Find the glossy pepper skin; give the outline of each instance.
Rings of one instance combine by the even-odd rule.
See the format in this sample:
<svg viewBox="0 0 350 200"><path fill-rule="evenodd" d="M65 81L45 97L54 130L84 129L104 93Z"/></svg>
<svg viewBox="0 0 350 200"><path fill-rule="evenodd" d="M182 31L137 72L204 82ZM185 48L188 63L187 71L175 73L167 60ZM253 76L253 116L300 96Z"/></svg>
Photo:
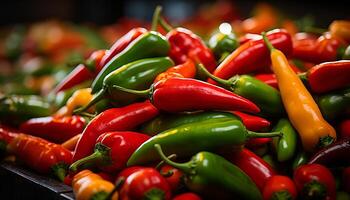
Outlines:
<svg viewBox="0 0 350 200"><path fill-rule="evenodd" d="M154 83L171 78L175 77L184 78L194 78L196 74L196 68L194 62L193 63L192 59L189 59L184 63L180 64L173 67L171 67L164 72L160 74L155 78Z"/></svg>
<svg viewBox="0 0 350 200"><path fill-rule="evenodd" d="M250 100L258 106L261 110L261 115L274 116L279 116L283 114L284 110L281 98L279 93L276 89L253 77L248 75L237 75L227 80L222 79L215 76L211 74L200 64L198 66L203 73L208 77L216 81L220 85L221 85L234 93L239 95Z"/></svg>
<svg viewBox="0 0 350 200"><path fill-rule="evenodd" d="M224 79L228 79L238 74L247 74L255 71L263 67L269 63L268 56L269 51L266 47L262 38L260 36L260 39L252 40L245 43L239 47L226 58L216 69L213 73L214 76ZM290 55L292 52L292 42L291 37L286 31L277 29L279 30L274 30L267 33L267 36L274 46L282 51L287 55ZM216 83L212 80L208 81L212 83Z"/></svg>
<svg viewBox="0 0 350 200"><path fill-rule="evenodd" d="M341 60L337 61L322 63L311 68L307 73L307 77L309 85L313 92L318 93L324 93L340 89L345 88L350 86L350 60Z"/></svg>
<svg viewBox="0 0 350 200"><path fill-rule="evenodd" d="M297 134L290 122L287 119L283 118L278 121L278 122L274 128L273 131L279 131L283 133L283 134L284 135L279 138L275 138L271 139L273 140L272 144L279 162L283 162L289 160L294 156L296 152L297 142Z"/></svg>
<svg viewBox="0 0 350 200"><path fill-rule="evenodd" d="M339 128L340 138L344 139L346 138L350 138L350 119L346 119L344 120L340 123Z"/></svg>
<svg viewBox="0 0 350 200"><path fill-rule="evenodd" d="M3 155L6 155L7 151L7 145L15 138L22 133L20 131L4 125L2 124L0 124L0 157L1 159Z"/></svg>
<svg viewBox="0 0 350 200"><path fill-rule="evenodd" d="M184 113L174 114L162 114L159 116L148 122L141 127L140 131L147 134L152 136L167 130L173 128L186 124L197 122L202 122L213 119L221 119L225 120L238 119L235 115L228 112L210 111L205 111L201 112Z"/></svg>
<svg viewBox="0 0 350 200"><path fill-rule="evenodd" d="M109 194L113 190L114 186L112 183L105 180L100 176L96 174L89 170L85 170L81 171L75 175L72 181L72 185L73 191L77 200L104 200ZM110 199L113 200L118 200L118 194L119 193L115 192Z"/></svg>
<svg viewBox="0 0 350 200"><path fill-rule="evenodd" d="M183 193L178 195L173 198L173 200L202 200L202 198L196 194L195 193L187 192L188 193Z"/></svg>
<svg viewBox="0 0 350 200"><path fill-rule="evenodd" d="M80 166L87 164L92 164L98 167L103 171L111 173L124 168L128 159L135 150L144 142L150 137L140 133L128 131L122 132L118 132L108 132L101 135L97 138L96 143L94 150L94 153L75 162L70 166L69 171L75 172L80 169Z"/></svg>
<svg viewBox="0 0 350 200"><path fill-rule="evenodd" d="M266 182L266 186L264 188L263 195L263 199L266 200L279 200L288 199L292 200L297 198L297 190L295 185L293 181L287 176L284 176L276 175L272 177Z"/></svg>
<svg viewBox="0 0 350 200"><path fill-rule="evenodd" d="M245 130L246 129L240 120L218 121L214 119L211 121L206 121L206 123L199 122L187 124L171 129L165 131L151 138L141 145L131 156L127 163L128 166L146 163L152 161L157 161L159 158L154 148L154 144L161 144L166 154L175 154L180 157L190 156L200 151L207 151L226 146L239 146L244 144L249 138L260 137L270 137L279 136L281 133L257 133Z"/></svg>
<svg viewBox="0 0 350 200"><path fill-rule="evenodd" d="M146 101L147 102L135 103L124 107L118 108L112 108L105 111L101 113L92 120L90 122L83 131L82 136L78 142L74 152L73 159L74 162L86 156L90 155L93 151L94 146L97 138L102 134L106 132L115 131L126 131L131 130L137 126L153 118L158 115L158 111L150 102Z"/></svg>
<svg viewBox="0 0 350 200"><path fill-rule="evenodd" d="M350 116L350 88L347 89L338 91L337 91L319 96L317 98L317 102L323 116L328 120L334 120L341 117L346 117Z"/></svg>
<svg viewBox="0 0 350 200"><path fill-rule="evenodd" d="M142 168L128 176L125 181L120 190L120 200L136 200L151 199L155 199L170 200L171 195L171 191L169 186L164 177L156 170L152 168Z"/></svg>
<svg viewBox="0 0 350 200"><path fill-rule="evenodd" d="M350 160L349 156L350 148L350 138L346 138L346 139L339 140L324 148L319 151L313 155L310 159L308 163L311 164L316 163L324 165L329 167L336 166L345 166L343 167L350 165Z"/></svg>
<svg viewBox="0 0 350 200"><path fill-rule="evenodd" d="M136 91L116 86L115 88L127 92L150 98L150 100L154 106L160 110L168 112L177 112L203 110L237 110L255 113L259 112L260 110L255 104L244 98L224 89L199 80L186 78L171 78L154 84L150 89L142 91Z"/></svg>
<svg viewBox="0 0 350 200"><path fill-rule="evenodd" d="M164 154L159 144L156 144L155 147L162 160L166 163L174 167L179 169L184 173L185 177L184 181L186 186L192 191L203 195L207 197L218 199L229 199L233 196L237 197L240 199L261 199L262 197L257 187L251 179L241 170L239 168L220 156L209 152L203 151L194 155L190 161L185 163L176 163L168 159Z"/></svg>
<svg viewBox="0 0 350 200"><path fill-rule="evenodd" d="M85 126L85 120L83 117L79 116L55 117L48 116L50 117L33 118L25 122L20 125L20 130L27 134L28 134L40 137L56 143L61 143L78 134L82 132Z"/></svg>
<svg viewBox="0 0 350 200"><path fill-rule="evenodd" d="M227 160L231 162L241 169L244 173L248 175L251 179L254 182L261 192L263 192L265 186L267 181L276 174L275 170L266 162L261 158L251 151L245 148L241 150L242 151L232 153L228 153L228 154L224 156Z"/></svg>
<svg viewBox="0 0 350 200"><path fill-rule="evenodd" d="M171 190L175 192L180 190L184 185L183 184L183 172L178 169L166 164L163 164L163 165L159 167L159 172L161 173L168 183L171 189ZM158 166L157 167L158 169Z"/></svg>
<svg viewBox="0 0 350 200"><path fill-rule="evenodd" d="M277 80L274 74L257 74L259 75L255 75L254 77L259 80L265 83L278 90L278 85Z"/></svg>
<svg viewBox="0 0 350 200"><path fill-rule="evenodd" d="M239 43L234 33L231 32L231 33L226 34L219 32L210 37L209 42L209 46L217 59L217 60L221 60L223 59L236 49L239 45Z"/></svg>
<svg viewBox="0 0 350 200"><path fill-rule="evenodd" d="M265 42L271 52L272 69L274 72L277 78L281 96L283 103L289 118L293 126L298 132L305 150L309 152L313 151L318 148L325 146L332 142L336 139L336 134L335 130L323 117L320 110L312 97L299 78L291 68L284 54L280 51L274 48L265 35L263 35Z"/></svg>
<svg viewBox="0 0 350 200"><path fill-rule="evenodd" d="M13 154L21 160L28 166L38 172L41 173L47 174L51 172L60 180L63 181L68 165L72 163L72 153L58 144L51 143L43 139L36 137L24 134L18 134L8 145L7 149L9 153Z"/></svg>
<svg viewBox="0 0 350 200"><path fill-rule="evenodd" d="M336 189L335 180L331 172L325 167L321 165L317 164L306 164L308 165L303 165L298 168L294 171L293 179L295 183L297 189L301 198L306 199L317 199L336 200Z"/></svg>

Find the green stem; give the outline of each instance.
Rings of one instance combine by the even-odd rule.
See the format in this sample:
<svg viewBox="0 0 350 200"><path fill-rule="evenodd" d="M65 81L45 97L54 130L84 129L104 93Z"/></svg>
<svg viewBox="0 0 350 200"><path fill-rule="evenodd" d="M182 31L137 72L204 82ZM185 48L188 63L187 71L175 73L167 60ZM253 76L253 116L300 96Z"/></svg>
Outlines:
<svg viewBox="0 0 350 200"><path fill-rule="evenodd" d="M318 143L317 146L319 148L323 148L333 143L334 142L334 138L328 135L329 136L322 137L320 138Z"/></svg>
<svg viewBox="0 0 350 200"><path fill-rule="evenodd" d="M226 58L227 57L230 55L230 52L226 52L222 53L222 54L219 60L219 63L223 62Z"/></svg>
<svg viewBox="0 0 350 200"><path fill-rule="evenodd" d="M165 163L163 160L159 162L155 168L155 169L160 170L160 169ZM168 156L168 159L172 159L177 157L177 155L176 154L172 154Z"/></svg>
<svg viewBox="0 0 350 200"><path fill-rule="evenodd" d="M151 31L157 31L157 27L159 19L160 14L162 9L162 7L158 5L155 10L153 16L152 20L152 24Z"/></svg>
<svg viewBox="0 0 350 200"><path fill-rule="evenodd" d="M208 77L212 79L218 83L227 87L231 87L231 81L222 79L218 77L217 77L212 74L205 68L203 64L199 63L196 66L198 67L200 71L201 71Z"/></svg>
<svg viewBox="0 0 350 200"><path fill-rule="evenodd" d="M301 196L306 199L325 199L326 195L327 195L326 188L323 184L321 184L317 181L315 180L313 180L306 184L305 184L304 188L303 188Z"/></svg>
<svg viewBox="0 0 350 200"><path fill-rule="evenodd" d="M283 133L281 132L276 132L262 133L250 131L247 131L247 134L249 138L261 138L276 137L282 137L283 135Z"/></svg>
<svg viewBox="0 0 350 200"><path fill-rule="evenodd" d="M112 85L113 89L114 89L122 91L128 93L143 97L146 97L147 98L150 94L152 92L152 88L151 88L144 90L137 90L129 89L122 87L114 85L113 87Z"/></svg>
<svg viewBox="0 0 350 200"><path fill-rule="evenodd" d="M145 193L144 196L143 200L164 200L165 198L165 192L163 190L156 188L154 188L150 190Z"/></svg>
<svg viewBox="0 0 350 200"><path fill-rule="evenodd" d="M169 32L173 29L174 29L171 25L166 22L164 18L160 18L159 21L159 22L162 27L162 28L168 32Z"/></svg>
<svg viewBox="0 0 350 200"><path fill-rule="evenodd" d="M92 196L91 196L90 200L107 200L108 198L109 193L108 193L105 191L100 191L96 193Z"/></svg>
<svg viewBox="0 0 350 200"><path fill-rule="evenodd" d="M293 198L290 193L286 190L282 190L284 191L279 191L274 193L271 197L270 200L292 200Z"/></svg>
<svg viewBox="0 0 350 200"><path fill-rule="evenodd" d="M265 43L269 50L271 51L275 49L269 40L266 35L266 32L262 32L262 36Z"/></svg>
<svg viewBox="0 0 350 200"><path fill-rule="evenodd" d="M53 173L55 176L56 177L62 182L63 182L65 177L67 173L67 168L68 168L67 164L63 163L58 163L54 165L53 164L52 169Z"/></svg>
<svg viewBox="0 0 350 200"><path fill-rule="evenodd" d="M106 155L108 159L109 150L106 149L109 147L103 147L106 148L101 150L99 149L95 149L94 153L75 162L69 167L69 171L74 172L76 172L80 167L81 166L85 164L90 164L90 163L94 164L104 162L106 159Z"/></svg>
<svg viewBox="0 0 350 200"><path fill-rule="evenodd" d="M73 113L73 114L77 114L81 113L85 111L98 102L103 99L107 91L107 88L106 87L102 87L104 88L102 89L95 95L94 96L92 100L86 105L80 108L74 110Z"/></svg>
<svg viewBox="0 0 350 200"><path fill-rule="evenodd" d="M172 161L166 157L162 150L160 145L159 144L155 144L154 146L156 150L160 156L163 161L167 164L176 168L179 169L185 173L191 173L191 168L190 163L186 162L188 163L177 163Z"/></svg>
<svg viewBox="0 0 350 200"><path fill-rule="evenodd" d="M89 118L90 120L94 118L95 117L97 116L95 114L91 114L86 112L80 112L79 114L80 116Z"/></svg>

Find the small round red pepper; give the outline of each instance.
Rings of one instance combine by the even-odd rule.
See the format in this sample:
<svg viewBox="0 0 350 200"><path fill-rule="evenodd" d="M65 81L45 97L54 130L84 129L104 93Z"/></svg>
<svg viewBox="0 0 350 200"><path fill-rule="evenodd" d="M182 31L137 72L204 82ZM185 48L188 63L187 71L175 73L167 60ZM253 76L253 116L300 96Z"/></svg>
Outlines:
<svg viewBox="0 0 350 200"><path fill-rule="evenodd" d="M273 176L267 181L263 191L263 199L266 200L286 200L284 199L292 200L297 198L297 191L296 187L294 183L289 177L285 176L276 175L274 176Z"/></svg>

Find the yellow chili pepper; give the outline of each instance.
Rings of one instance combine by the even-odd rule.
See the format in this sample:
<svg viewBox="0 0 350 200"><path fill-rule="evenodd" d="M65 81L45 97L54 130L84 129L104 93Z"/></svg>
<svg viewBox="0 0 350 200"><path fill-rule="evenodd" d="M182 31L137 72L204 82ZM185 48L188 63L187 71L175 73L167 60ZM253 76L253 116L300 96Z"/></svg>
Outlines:
<svg viewBox="0 0 350 200"><path fill-rule="evenodd" d="M318 147L322 147L328 145L336 139L336 133L333 127L325 121L316 103L311 95L305 87L302 82L289 65L288 60L282 52L274 48L267 38L264 32L263 34L264 40L271 53L272 69L276 76L282 100L290 121L299 134L302 141L303 146L306 151L310 152L314 151Z"/></svg>
<svg viewBox="0 0 350 200"><path fill-rule="evenodd" d="M91 88L84 88L76 91L73 94L68 100L65 106L61 108L61 109L57 111L56 116L65 116L72 115L73 111L78 107L87 105L92 99ZM89 111L91 112L93 109L92 107Z"/></svg>
<svg viewBox="0 0 350 200"><path fill-rule="evenodd" d="M110 182L107 181L103 179L98 175L94 173L89 170L83 170L74 176L72 183L73 191L77 200L90 200L94 198L95 199L106 199L113 190L114 189L114 185ZM118 192L115 192L110 199L113 200L118 200Z"/></svg>

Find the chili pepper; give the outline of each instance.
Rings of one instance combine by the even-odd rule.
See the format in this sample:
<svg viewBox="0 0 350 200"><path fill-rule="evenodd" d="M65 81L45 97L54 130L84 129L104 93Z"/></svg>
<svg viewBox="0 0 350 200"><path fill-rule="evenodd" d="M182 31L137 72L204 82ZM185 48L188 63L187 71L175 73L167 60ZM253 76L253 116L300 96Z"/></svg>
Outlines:
<svg viewBox="0 0 350 200"><path fill-rule="evenodd" d="M350 167L347 167L343 169L342 174L342 183L343 187L346 192L350 193Z"/></svg>
<svg viewBox="0 0 350 200"><path fill-rule="evenodd" d="M1 158L6 154L7 146L10 142L20 134L22 133L10 127L6 126L2 124L0 124L0 158Z"/></svg>
<svg viewBox="0 0 350 200"><path fill-rule="evenodd" d="M288 199L292 200L297 198L297 190L295 185L293 181L287 176L283 176L275 175L276 176L272 176L266 183L266 185L264 188L263 195L263 199L266 200L281 200Z"/></svg>
<svg viewBox="0 0 350 200"><path fill-rule="evenodd" d="M73 191L77 200L103 200L111 194L109 193L113 191L114 185L110 182L105 180L100 176L94 173L89 170L83 170L75 175L73 179L72 184ZM116 191L111 197L110 199L113 200L118 200L118 194Z"/></svg>
<svg viewBox="0 0 350 200"><path fill-rule="evenodd" d="M38 117L49 116L51 113L51 109L50 105L39 96L31 95L9 95L0 99L0 119L6 119L6 122L13 124L17 124L28 119Z"/></svg>
<svg viewBox="0 0 350 200"><path fill-rule="evenodd" d="M346 117L350 116L350 88L347 89L338 91L337 91L323 95L322 95L317 98L317 102L322 114L326 119L330 120L334 120L341 117Z"/></svg>
<svg viewBox="0 0 350 200"><path fill-rule="evenodd" d="M139 98L138 96L126 93L114 88L116 86L124 87L128 87L132 89L145 89L149 87L158 74L166 70L170 67L174 65L172 61L169 57L161 57L157 58L150 58L138 60L127 64L110 73L104 78L103 83L103 87L93 98L88 104L81 108L76 111L78 113L85 110L107 96L112 100L114 100L122 106L127 105L134 102Z"/></svg>
<svg viewBox="0 0 350 200"><path fill-rule="evenodd" d="M279 138L275 138L271 139L273 140L272 144L276 154L279 162L283 162L291 159L294 155L296 151L297 141L297 134L294 129L293 127L287 119L283 118L278 121L278 122L274 128L273 131L279 131L283 133L283 136Z"/></svg>
<svg viewBox="0 0 350 200"><path fill-rule="evenodd" d="M162 80L167 79L174 77L185 78L194 78L196 74L196 68L194 62L190 59L188 59L185 63L177 65L168 69L164 72L160 74L155 78L154 83L158 82Z"/></svg>
<svg viewBox="0 0 350 200"><path fill-rule="evenodd" d="M140 59L147 58L166 56L169 51L169 44L167 40L159 33L154 31L150 31L139 36L132 42L121 52L115 56L107 63L105 65L97 76L93 82L91 87L92 89L92 93L95 93L99 91L103 88L103 83L104 79L108 74L126 64ZM160 11L161 11L161 7L157 7L154 14L154 18L153 22L157 23ZM152 30L155 30L156 26L152 26Z"/></svg>
<svg viewBox="0 0 350 200"><path fill-rule="evenodd" d="M193 156L189 162L183 163L176 163L167 158L164 154L159 144L154 145L154 146L160 157L165 163L181 170L185 176L184 181L186 186L192 191L203 195L210 198L221 199L229 198L226 195L234 196L240 199L262 199L259 190L251 179L242 171L239 168L220 156L209 152L202 151Z"/></svg>
<svg viewBox="0 0 350 200"><path fill-rule="evenodd" d="M189 58L195 61L199 61L201 63L206 67L208 71L212 72L217 65L216 64L215 58L212 52L205 44L200 37L196 35L191 31L187 29L179 27L174 29L169 25L161 18L159 21L163 28L167 31L166 37L170 44L170 48L169 55L174 61L177 64L185 63Z"/></svg>
<svg viewBox="0 0 350 200"><path fill-rule="evenodd" d="M245 148L244 148L240 151L226 154L224 157L231 162L241 169L244 173L248 175L251 179L254 182L261 192L263 191L267 181L276 174L276 173L272 167L266 162L261 158L252 152Z"/></svg>
<svg viewBox="0 0 350 200"><path fill-rule="evenodd" d="M135 103L124 107L118 108L112 108L105 111L96 116L86 127L83 132L82 136L78 142L74 152L73 159L74 162L92 153L97 138L103 133L113 131L126 131L131 130L137 126L149 120L158 115L158 111L150 102L146 101L147 102Z"/></svg>
<svg viewBox="0 0 350 200"><path fill-rule="evenodd" d="M216 69L213 73L214 76L224 79L230 78L238 74L247 74L255 71L268 64L269 63L268 56L268 50L264 44L263 40L260 36L260 39L248 41L239 47L226 58ZM287 55L291 54L292 50L292 42L291 37L286 31L277 29L278 30L269 31L267 36L274 46L282 51ZM212 80L209 80L210 83L216 83Z"/></svg>
<svg viewBox="0 0 350 200"><path fill-rule="evenodd" d="M188 193L183 193L176 196L171 200L202 200L202 198L196 194L191 192L186 192Z"/></svg>
<svg viewBox="0 0 350 200"><path fill-rule="evenodd" d="M248 131L244 126L240 120L218 121L214 119L213 121L206 121L206 123L198 122L187 124L171 129L165 131L151 138L142 144L130 157L127 164L128 166L145 163L152 161L156 161L158 159L157 154L154 148L154 144L158 144L162 145L165 152L169 154L175 154L180 157L188 156L203 150L213 150L213 149L225 146L239 146L244 144L249 138L260 137L270 137L279 136L282 134L277 132L271 133L259 133Z"/></svg>
<svg viewBox="0 0 350 200"><path fill-rule="evenodd" d="M215 76L211 74L200 64L198 66L201 71L208 77L216 81L220 85L237 94L250 100L260 107L262 115L277 116L282 115L284 110L281 98L279 93L276 89L253 77L248 75L237 75L227 80L222 79Z"/></svg>
<svg viewBox="0 0 350 200"><path fill-rule="evenodd" d="M294 176L293 178L297 189L302 199L319 199L336 200L336 191L335 180L331 172L325 167L321 165L317 164L306 164L308 165L303 165L298 168L294 171Z"/></svg>
<svg viewBox="0 0 350 200"><path fill-rule="evenodd" d="M160 174L165 178L170 187L172 191L176 191L180 189L183 185L182 183L183 175L182 171L181 171L178 169L166 164L165 164L161 166L159 170Z"/></svg>
<svg viewBox="0 0 350 200"><path fill-rule="evenodd" d="M52 142L59 143L63 142L72 137L82 132L85 126L85 120L83 117L79 116L55 117L50 116L48 117L33 118L27 121L23 122L20 126L20 130L27 134L33 135L39 137L46 139Z"/></svg>
<svg viewBox="0 0 350 200"><path fill-rule="evenodd" d="M66 149L59 145L52 143L40 138L24 134L19 134L9 143L7 148L9 152L13 154L21 160L28 166L38 172L46 174L52 172L59 180L63 181L68 165L71 164L72 158L72 153Z"/></svg>
<svg viewBox="0 0 350 200"><path fill-rule="evenodd" d="M302 151L298 153L293 161L293 162L292 166L294 170L298 167L302 165L307 164L308 160L309 160L307 154L304 152Z"/></svg>
<svg viewBox="0 0 350 200"><path fill-rule="evenodd" d="M126 92L150 98L151 102L160 110L168 112L197 111L195 110L237 110L255 113L259 112L260 110L256 105L248 100L222 88L210 84L202 81L186 78L171 78L155 84L150 87L152 88L142 91L132 90L116 86L113 88Z"/></svg>
<svg viewBox="0 0 350 200"><path fill-rule="evenodd" d="M120 196L122 200L133 199L131 200L154 199L160 199L169 200L171 196L171 191L169 186L164 177L156 170L152 168L142 168L132 174L126 178L125 182L120 190Z"/></svg>
<svg viewBox="0 0 350 200"><path fill-rule="evenodd" d="M348 153L349 155L350 149L350 138L346 138L348 139L339 140L315 153L310 159L308 163L311 164L316 163L321 164L327 166L346 166L350 165L350 159Z"/></svg>
<svg viewBox="0 0 350 200"><path fill-rule="evenodd" d="M229 120L234 119L238 119L236 116L231 113L227 112L209 111L206 111L202 112L183 113L177 114L163 114L152 120L148 122L141 127L141 132L152 136L169 129L177 127L186 124L188 124L196 122L203 122L208 120L217 119Z"/></svg>
<svg viewBox="0 0 350 200"><path fill-rule="evenodd" d="M291 69L285 56L282 52L274 48L264 33L263 35L266 45L271 52L272 68L277 78L283 103L293 127L296 129L300 136L304 149L309 152L314 150L319 147L323 147L333 142L336 138L336 133L333 127L324 120L320 110L311 95L307 90L299 78L292 69Z"/></svg>
<svg viewBox="0 0 350 200"><path fill-rule="evenodd" d="M350 58L350 45L348 45L344 52L342 59L347 60L349 60Z"/></svg>
<svg viewBox="0 0 350 200"><path fill-rule="evenodd" d="M278 85L277 80L274 74L257 74L259 75L255 75L254 77L259 80L265 83L278 90Z"/></svg>
<svg viewBox="0 0 350 200"><path fill-rule="evenodd" d="M63 143L62 142L61 146L71 151L74 151L75 148L77 143L80 138L82 134L78 134L74 136L67 140Z"/></svg>
<svg viewBox="0 0 350 200"><path fill-rule="evenodd" d="M231 32L227 34L226 33L218 32L211 36L209 40L209 46L214 54L216 56L217 60L222 60L228 55L236 49L239 45L238 41L234 33Z"/></svg>
<svg viewBox="0 0 350 200"><path fill-rule="evenodd" d="M330 34L343 39L347 41L348 42L350 42L350 22L347 20L335 20L329 25Z"/></svg>
<svg viewBox="0 0 350 200"><path fill-rule="evenodd" d="M138 166L130 166L132 167L127 167L120 171L117 176L115 180L115 184L116 182L117 187L121 185L117 185L119 184L123 184L127 178L135 172L136 172L146 167Z"/></svg>
<svg viewBox="0 0 350 200"><path fill-rule="evenodd" d="M97 138L96 143L93 154L76 161L70 166L69 171L75 172L80 169L81 166L86 164L95 165L103 171L108 172L113 172L124 168L128 159L135 150L144 142L149 138L149 136L135 132L122 132L108 132L101 135Z"/></svg>
<svg viewBox="0 0 350 200"><path fill-rule="evenodd" d="M252 40L256 40L261 39L261 36L258 34L247 33L239 37L239 44L241 45L247 42Z"/></svg>
<svg viewBox="0 0 350 200"><path fill-rule="evenodd" d="M350 119L345 119L340 123L339 128L340 137L341 139L350 138Z"/></svg>

